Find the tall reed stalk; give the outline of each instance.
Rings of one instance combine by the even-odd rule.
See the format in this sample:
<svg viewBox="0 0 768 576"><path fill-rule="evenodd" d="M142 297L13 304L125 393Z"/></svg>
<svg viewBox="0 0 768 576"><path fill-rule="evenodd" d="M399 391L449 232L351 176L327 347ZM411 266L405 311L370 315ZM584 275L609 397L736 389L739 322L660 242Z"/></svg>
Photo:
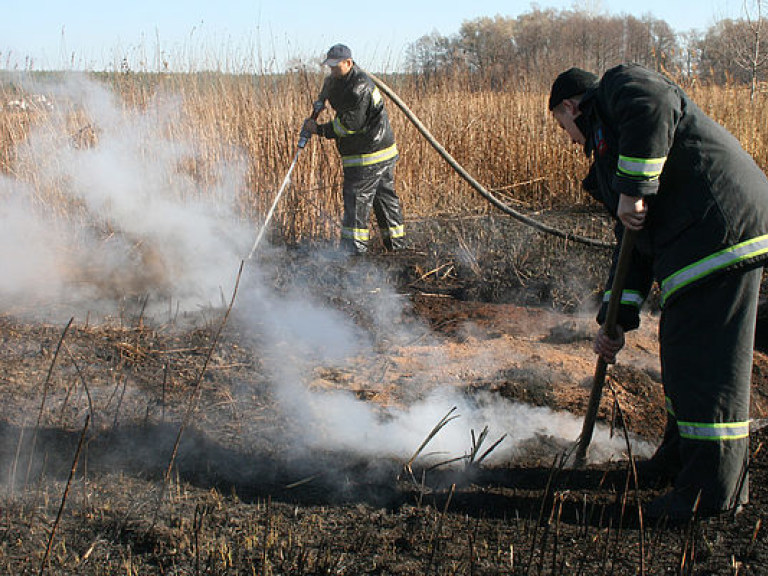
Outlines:
<svg viewBox="0 0 768 576"><path fill-rule="evenodd" d="M194 179L200 194L212 193L223 166L244 163L246 177L236 192L241 218L255 221L264 217L290 163L301 126L322 83L322 74L301 72L278 75L202 72L186 74L108 73L90 75L116 92L126 111L151 109L158 95L175 97L180 104L179 120L169 124L163 138L189 146L187 158L177 168L180 176ZM587 165L584 155L570 143L546 111L546 82L502 86L462 74L428 79L393 75L384 78L445 147L484 187L503 190L505 199L519 208L546 209L590 202L579 186ZM492 209L464 183L434 151L393 104L388 107L401 155L396 173L397 185L408 218L427 219L436 215L487 211ZM299 162L287 194L274 217L277 232L288 242L336 237L341 209L340 189L342 180L340 164L333 142L313 138ZM54 182L42 182L34 167L18 161L18 147L35 127L67 133L57 134L63 147L84 138L87 145L99 145L89 124L88 110L71 110L67 124L49 126L51 111L35 103L34 96L7 79L0 83L0 172L34 187L40 204L51 211L77 212ZM747 86L692 86L688 92L703 109L732 132L763 167L768 167L768 111L762 94L752 102ZM331 111L325 111L320 121L330 120ZM26 109L11 102L26 101Z"/></svg>

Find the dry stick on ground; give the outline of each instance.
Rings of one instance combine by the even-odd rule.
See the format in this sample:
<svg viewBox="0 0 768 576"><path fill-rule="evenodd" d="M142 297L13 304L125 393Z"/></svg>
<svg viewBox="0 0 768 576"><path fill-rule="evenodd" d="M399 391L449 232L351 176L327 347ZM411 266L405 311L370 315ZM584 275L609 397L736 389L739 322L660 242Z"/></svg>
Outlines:
<svg viewBox="0 0 768 576"><path fill-rule="evenodd" d="M546 554L546 549L549 543L549 536L552 530L552 525L557 515L558 531L559 529L559 520L560 516L556 514L559 505L561 514L563 497L561 493L553 494L552 505L546 525L545 525L541 543L538 572L540 575L543 570ZM553 540L553 568L555 566L557 550L557 532ZM555 573L553 569L553 575Z"/></svg>
<svg viewBox="0 0 768 576"><path fill-rule="evenodd" d="M77 385L77 381L75 378L70 385L66 389L64 398L60 405L59 412L59 426L63 427L66 410L68 406L71 395L74 391Z"/></svg>
<svg viewBox="0 0 768 576"><path fill-rule="evenodd" d="M91 394L89 388L82 372L71 351L65 341L63 344L64 348L72 363L76 371L85 391L88 402L89 408L89 413L93 421L95 421L96 413L95 413Z"/></svg>
<svg viewBox="0 0 768 576"><path fill-rule="evenodd" d="M495 442L479 457L476 457L488 433L488 427L486 426L477 439L473 428L471 431L471 437L472 443L469 455L465 455L451 458L447 460L439 462L427 468L427 471L431 471L440 467L460 461L465 461L465 469L473 468L478 468L482 461L506 438L506 433Z"/></svg>
<svg viewBox="0 0 768 576"><path fill-rule="evenodd" d="M474 558L475 554L474 549L474 537L472 533L469 533L467 537L468 543L468 553L469 575L472 576L474 575Z"/></svg>
<svg viewBox="0 0 768 576"><path fill-rule="evenodd" d="M202 529L204 521L204 518L208 510L207 507L198 502L195 507L193 522L193 532L195 552L195 574L200 575L200 533Z"/></svg>
<svg viewBox="0 0 768 576"><path fill-rule="evenodd" d="M640 504L638 480L636 467L631 445L628 434L626 417L619 401L617 393L611 381L609 379L607 383L614 399L614 405L622 423L622 429L628 456L630 468L629 473L631 476L634 486L634 493L638 516L638 530L640 549L639 551L640 555L640 576L645 575L645 549L644 526L642 508ZM617 543L620 536L622 524L620 520L617 536ZM624 508L623 504L621 516L623 520ZM625 485L629 485L629 476ZM625 494L628 492L625 488Z"/></svg>
<svg viewBox="0 0 768 576"><path fill-rule="evenodd" d="M22 423L19 433L19 437L16 450L14 457L13 463L11 469L9 482L10 486L10 494L12 499L14 493L14 489L16 481L16 475L18 467L19 460L23 442L24 434L26 427L26 418Z"/></svg>
<svg viewBox="0 0 768 576"><path fill-rule="evenodd" d="M169 359L164 365L164 370L162 386L161 409L161 423L165 424L166 401L166 397L168 385L169 376L171 368L171 360Z"/></svg>
<svg viewBox="0 0 768 576"><path fill-rule="evenodd" d="M262 569L261 574L266 575L267 573L267 562L269 535L271 528L271 496L268 496L265 509L265 521L263 543L261 553L261 563Z"/></svg>
<svg viewBox="0 0 768 576"><path fill-rule="evenodd" d="M31 468L34 454L36 441L43 414L49 386L53 370L65 338L66 334L74 320L73 316L66 325L61 335L58 343L47 374L46 379L43 385L43 392L40 407L36 424L34 429L30 447L29 459L25 478L24 489L26 490L31 472Z"/></svg>
<svg viewBox="0 0 768 576"><path fill-rule="evenodd" d="M608 564L609 556L609 546L612 536L613 519L610 515L608 519L605 540L601 557L601 573L604 574L606 573L606 568Z"/></svg>
<svg viewBox="0 0 768 576"><path fill-rule="evenodd" d="M749 456L749 449L747 448L744 461L742 462L742 466L739 477L739 480L737 484L737 489L732 497L731 502L733 506L729 515L733 520L741 507L738 502L739 496L742 492L747 481L751 461L754 461ZM755 457L760 448L759 445L755 452Z"/></svg>
<svg viewBox="0 0 768 576"><path fill-rule="evenodd" d="M691 574L695 565L695 533L698 523L697 513L699 509L701 498L701 490L698 491L692 510L692 516L688 523L685 539L681 550L680 559L679 574L683 574L687 573Z"/></svg>
<svg viewBox="0 0 768 576"><path fill-rule="evenodd" d="M122 390L118 399L115 409L115 413L113 421L112 431L114 432L118 427L119 413L126 393L128 376L126 375L123 380Z"/></svg>
<svg viewBox="0 0 768 576"><path fill-rule="evenodd" d="M417 483L413 474L412 468L412 464L421 453L426 446L439 431L452 420L457 419L459 415L451 416L457 409L455 405L449 411L438 423L432 430L406 464L405 468L409 473L414 482Z"/></svg>
<svg viewBox="0 0 768 576"><path fill-rule="evenodd" d="M756 522L753 530L751 538L746 550L745 555L747 558L751 557L757 538L759 532L762 524L762 520L760 517Z"/></svg>
<svg viewBox="0 0 768 576"><path fill-rule="evenodd" d="M148 302L149 298L149 294L146 294L142 302L142 307L141 305L140 313L137 320L137 326L140 331L143 327L143 322L144 316Z"/></svg>
<svg viewBox="0 0 768 576"><path fill-rule="evenodd" d="M426 470L422 470L421 482L418 484L419 488L417 500L417 508L421 508L423 501L423 496L426 492Z"/></svg>
<svg viewBox="0 0 768 576"><path fill-rule="evenodd" d="M160 507L165 494L165 490L170 480L174 463L180 444L183 433L190 421L193 413L197 406L200 391L203 378L218 342L229 317L235 301L245 262L245 260L242 260L239 268L230 302L227 308L223 318L209 348L202 367L192 390L186 412L176 437L167 469L163 476L163 482L158 496L158 500L153 519L149 529L153 528L156 523Z"/></svg>
<svg viewBox="0 0 768 576"><path fill-rule="evenodd" d="M443 510L438 519L438 521L433 534L431 550L428 564L425 571L425 575L428 576L431 570L439 543L440 533L442 529L442 526L455 490L456 485L452 484Z"/></svg>
<svg viewBox="0 0 768 576"><path fill-rule="evenodd" d="M303 485L313 481L318 478L322 476L322 473L316 473L301 479L295 482L285 485L285 489L292 489Z"/></svg>
<svg viewBox="0 0 768 576"><path fill-rule="evenodd" d="M477 456L483 441L487 435L488 427L486 426L477 443L474 442L474 431L472 431L473 443L473 448L469 464L472 465L479 466L486 457L505 439L507 435L506 433L498 439L484 452L478 457Z"/></svg>
<svg viewBox="0 0 768 576"><path fill-rule="evenodd" d="M445 268L449 266L453 266L453 261L449 261L445 263L430 271L423 274L416 280L410 283L408 287L413 287L417 283L425 279L434 274L436 274Z"/></svg>
<svg viewBox="0 0 768 576"><path fill-rule="evenodd" d="M557 499L558 503L557 508L557 512L555 522L555 530L553 540L552 565L552 574L557 574L557 557L559 552L561 519L563 510L564 498L563 494L559 494ZM563 562L565 561L565 553L564 555ZM563 573L561 568L560 573ZM553 512L554 514L554 507Z"/></svg>
<svg viewBox="0 0 768 576"><path fill-rule="evenodd" d="M546 487L542 496L542 500L536 524L531 537L531 543L528 560L524 574L527 576L529 574L531 566L533 562L535 549L539 533L539 529L542 524L544 511L546 503L553 481L554 471L557 461L557 456L556 456L551 467Z"/></svg>
<svg viewBox="0 0 768 576"><path fill-rule="evenodd" d="M550 498L550 494L554 494L554 485L555 479L562 471L566 463L570 457L570 451L560 455L556 455L553 461L545 490L543 494L537 522L532 536L531 547L528 562L525 573L527 575L533 562L533 557L540 526L542 526L547 502ZM549 525L545 526L544 534L542 538L543 545L540 552L543 556L545 550L547 533Z"/></svg>
<svg viewBox="0 0 768 576"><path fill-rule="evenodd" d="M481 432L480 435L476 437L474 429L470 429L472 444L469 457L469 462L471 465L474 461L481 446L487 436L489 429L487 424Z"/></svg>
<svg viewBox="0 0 768 576"><path fill-rule="evenodd" d="M42 558L39 574L41 576L45 571L56 531L61 519L71 484L75 474L84 441L88 428L90 420L90 414L86 416L85 423L82 431L80 437L67 482L62 498L55 522L54 522L43 559Z"/></svg>
<svg viewBox="0 0 768 576"><path fill-rule="evenodd" d="M464 460L465 462L465 469L470 467L474 464L474 460L478 451L488 432L488 427L486 426L480 435L479 440L476 438L474 429L471 429L471 443L470 454L451 458L447 460L439 462L429 467L427 470L430 471L452 463Z"/></svg>

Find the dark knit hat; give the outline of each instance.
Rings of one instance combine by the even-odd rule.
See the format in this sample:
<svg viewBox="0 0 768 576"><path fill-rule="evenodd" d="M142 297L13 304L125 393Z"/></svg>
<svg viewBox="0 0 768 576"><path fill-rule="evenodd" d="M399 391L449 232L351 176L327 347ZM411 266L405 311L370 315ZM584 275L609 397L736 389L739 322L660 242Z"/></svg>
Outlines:
<svg viewBox="0 0 768 576"><path fill-rule="evenodd" d="M329 49L326 55L326 58L321 65L336 66L343 60L352 59L352 53L349 47L343 44L336 44Z"/></svg>
<svg viewBox="0 0 768 576"><path fill-rule="evenodd" d="M584 93L598 82L598 77L594 74L579 68L573 67L566 71L561 73L555 80L552 86L549 101L549 110L551 111L564 100Z"/></svg>

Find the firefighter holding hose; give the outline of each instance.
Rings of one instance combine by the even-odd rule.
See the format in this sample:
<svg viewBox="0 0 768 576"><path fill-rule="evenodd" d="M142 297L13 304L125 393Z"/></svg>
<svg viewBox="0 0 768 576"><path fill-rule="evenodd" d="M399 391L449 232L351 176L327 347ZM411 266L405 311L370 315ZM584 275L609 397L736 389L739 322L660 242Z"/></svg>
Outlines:
<svg viewBox="0 0 768 576"><path fill-rule="evenodd" d="M327 99L336 114L331 122L320 124L310 117L305 121L303 131L335 140L342 160L344 178L343 189L344 213L342 227L342 247L348 252L359 254L367 252L370 238L369 224L371 208L373 208L385 248L390 251L404 248L405 236L402 209L394 185L394 170L398 155L394 134L390 125L382 94L367 74L355 64L350 48L342 44L336 44L329 49L322 64L330 67L331 73L325 79L319 100L323 102Z"/></svg>
<svg viewBox="0 0 768 576"><path fill-rule="evenodd" d="M601 77L574 67L558 75L552 86L548 105L559 125L593 161L582 186L616 218L617 239L630 229L634 239L617 319L617 334L611 339L601 327L594 343L595 353L610 364L624 344L624 332L638 327L640 308L654 281L659 283L662 309L659 327L660 354L668 422L661 443L651 459L637 463L638 480L643 483L672 482L672 490L646 504L644 515L650 520L667 517L672 523L737 511L748 501L748 472L750 387L756 317L762 269L768 257L768 179L732 134L706 115L680 88L663 76L633 63L612 68ZM604 323L607 294L597 322ZM618 265L615 253L608 286Z"/></svg>

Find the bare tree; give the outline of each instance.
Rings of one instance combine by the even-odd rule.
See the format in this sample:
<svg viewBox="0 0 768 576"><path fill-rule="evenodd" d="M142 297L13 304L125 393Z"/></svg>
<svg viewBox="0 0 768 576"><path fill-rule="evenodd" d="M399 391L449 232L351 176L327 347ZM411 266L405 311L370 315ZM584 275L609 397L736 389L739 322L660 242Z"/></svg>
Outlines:
<svg viewBox="0 0 768 576"><path fill-rule="evenodd" d="M514 48L513 42L514 38L515 20L499 16L493 18L483 17L474 20L462 22L459 32L460 41L464 50L470 58L472 64L479 69L503 68L513 60Z"/></svg>
<svg viewBox="0 0 768 576"><path fill-rule="evenodd" d="M409 45L406 52L406 68L411 72L427 75L458 65L457 58L456 41L435 31L428 35L424 35L415 42Z"/></svg>
<svg viewBox="0 0 768 576"><path fill-rule="evenodd" d="M689 31L679 36L680 48L680 74L685 78L692 81L699 75L701 59L699 46L702 40L700 34L696 31Z"/></svg>
<svg viewBox="0 0 768 576"><path fill-rule="evenodd" d="M701 72L717 82L724 82L733 80L750 84L753 99L760 83L768 72L768 47L765 36L768 32L768 21L763 17L766 1L753 1L750 6L745 0L744 7L744 18L740 20L721 20L711 27L699 44L701 55Z"/></svg>
<svg viewBox="0 0 768 576"><path fill-rule="evenodd" d="M736 63L749 72L751 92L751 99L754 99L758 85L758 77L768 62L768 53L763 45L764 36L768 24L762 16L764 4L763 0L756 0L751 2L754 12L750 8L745 0L744 5L745 20L747 24L748 30L744 43L736 46L737 54Z"/></svg>
<svg viewBox="0 0 768 576"><path fill-rule="evenodd" d="M600 73L612 66L625 61L635 61L657 70L666 70L679 54L676 35L666 22L647 16L641 19L626 15L612 16L602 13L599 2L581 2L582 7L571 10L539 9L534 5L533 9L514 18L498 16L493 18L483 17L464 22L457 35L449 39L435 34L423 37L408 48L409 71L427 74L437 71L448 71L459 66L463 69L489 76L494 83L502 85L511 80L515 82L536 82L538 78L548 81L562 70L571 66L578 66Z"/></svg>

